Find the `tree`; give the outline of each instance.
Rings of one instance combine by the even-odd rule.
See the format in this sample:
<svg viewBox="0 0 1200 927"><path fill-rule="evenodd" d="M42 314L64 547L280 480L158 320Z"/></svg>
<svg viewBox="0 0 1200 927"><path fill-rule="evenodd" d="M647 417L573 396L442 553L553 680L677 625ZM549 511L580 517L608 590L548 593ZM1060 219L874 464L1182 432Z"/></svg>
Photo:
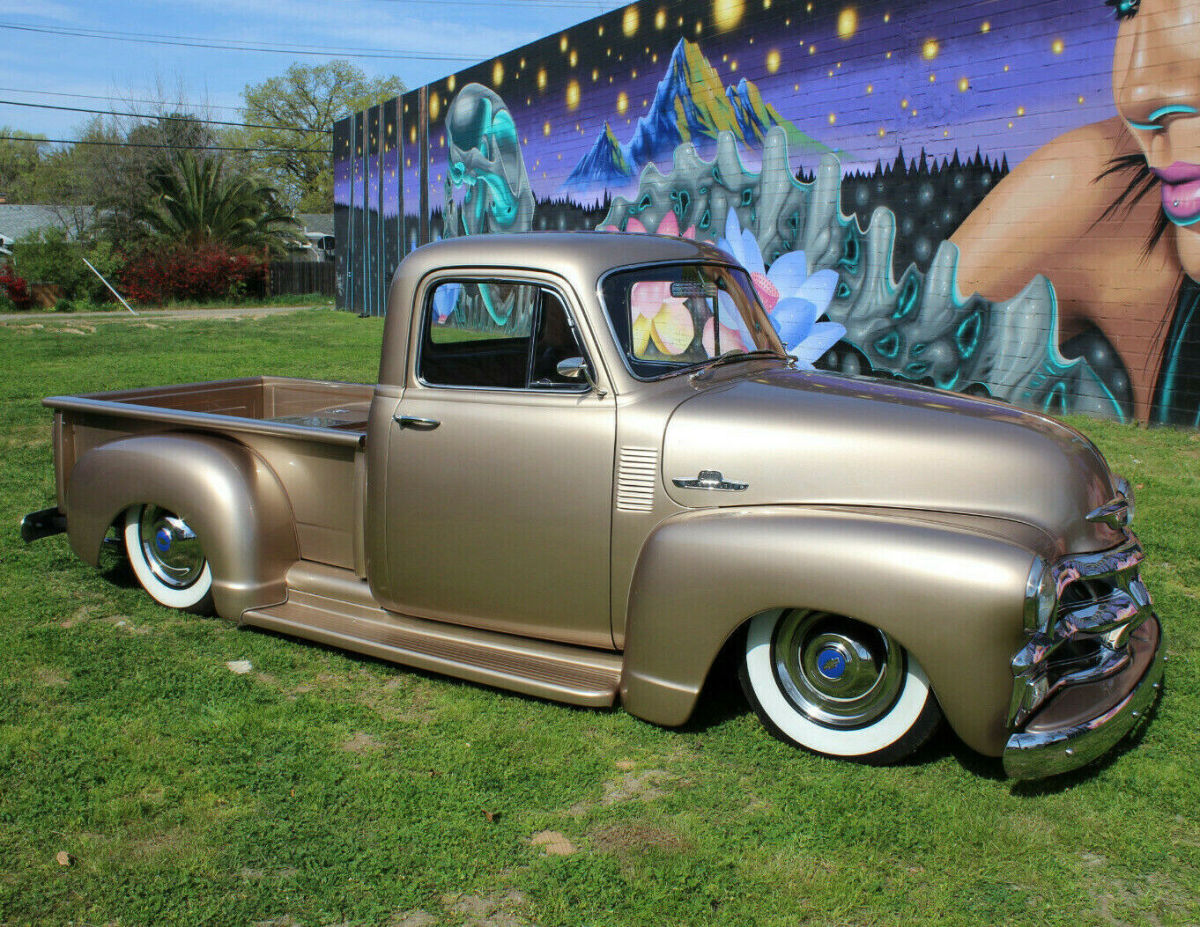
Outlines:
<svg viewBox="0 0 1200 927"><path fill-rule="evenodd" d="M41 161L42 149L48 145L43 135L33 135L15 130L7 126L0 126L0 202L19 203L33 203L33 187L37 170Z"/></svg>
<svg viewBox="0 0 1200 927"><path fill-rule="evenodd" d="M248 177L228 178L220 158L202 156L191 150L183 150L159 162L152 171L149 184L150 199L139 215L152 237L166 244L196 249L215 244L246 252L284 252L289 244L297 243L299 226L289 212L279 206L275 190Z"/></svg>
<svg viewBox="0 0 1200 927"><path fill-rule="evenodd" d="M197 151L216 142L213 133L191 114L164 110L154 116L119 119L92 118L75 132L81 143L56 150L44 158L38 170L35 186L38 201L54 205L65 228L78 237L89 238L100 234L121 248L131 248L145 233L141 215L151 195L148 183L157 164L174 151L185 149Z"/></svg>
<svg viewBox="0 0 1200 927"><path fill-rule="evenodd" d="M406 90L404 83L396 76L368 78L361 69L344 60L335 60L324 64L309 66L294 64L282 75L243 89L245 123L272 126L266 129L248 128L237 133L248 147L274 149L253 156L253 165L281 191L283 202L301 212L330 212L333 206L331 139L328 133L336 119L399 95ZM303 132L288 131L283 127L302 128Z"/></svg>

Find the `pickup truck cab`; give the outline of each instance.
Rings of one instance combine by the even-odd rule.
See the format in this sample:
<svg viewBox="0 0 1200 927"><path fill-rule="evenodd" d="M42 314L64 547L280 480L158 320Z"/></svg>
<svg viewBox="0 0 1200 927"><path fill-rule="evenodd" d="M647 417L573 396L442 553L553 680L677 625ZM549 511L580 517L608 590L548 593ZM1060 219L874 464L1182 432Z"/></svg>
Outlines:
<svg viewBox="0 0 1200 927"><path fill-rule="evenodd" d="M575 233L468 237L422 247L403 260L391 285L378 383L373 386L263 377L44 400L53 411L58 505L25 518L26 540L65 530L77 555L95 565L107 533L115 529L142 584L163 606L215 611L228 619L519 692L586 706L614 705L663 726L685 723L720 650L736 646L748 699L773 734L819 753L871 762L893 762L918 748L943 716L962 740L1018 777L1050 776L1096 759L1144 717L1160 686L1163 659L1159 623L1138 572L1143 551L1129 528L1133 496L1088 440L1062 423L999 402L797 368L772 329L745 270L713 246L659 236Z"/></svg>

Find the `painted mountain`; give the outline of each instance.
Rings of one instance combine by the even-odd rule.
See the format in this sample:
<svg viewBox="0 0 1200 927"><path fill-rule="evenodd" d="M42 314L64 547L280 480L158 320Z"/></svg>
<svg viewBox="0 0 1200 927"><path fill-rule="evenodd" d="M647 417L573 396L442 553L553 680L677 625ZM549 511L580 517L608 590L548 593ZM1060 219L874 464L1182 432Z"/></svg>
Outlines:
<svg viewBox="0 0 1200 927"><path fill-rule="evenodd" d="M699 143L715 139L721 131L730 131L741 144L758 149L769 127L778 125L787 133L790 151L819 155L831 149L803 132L765 101L755 84L743 78L736 86L724 87L715 68L709 63L696 43L681 38L672 53L665 77L661 80L647 114L639 118L630 140L620 144L608 123L565 182L563 189L580 193L606 184L621 183L635 176L653 159L668 157L681 142Z"/></svg>

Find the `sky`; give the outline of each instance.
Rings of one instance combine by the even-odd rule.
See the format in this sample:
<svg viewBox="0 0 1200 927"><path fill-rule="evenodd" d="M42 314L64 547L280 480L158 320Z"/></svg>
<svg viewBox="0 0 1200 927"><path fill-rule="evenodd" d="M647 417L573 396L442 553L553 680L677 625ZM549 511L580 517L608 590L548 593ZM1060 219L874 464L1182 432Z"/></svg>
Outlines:
<svg viewBox="0 0 1200 927"><path fill-rule="evenodd" d="M210 118L238 120L242 89L282 73L295 61L312 64L345 56L370 76L398 75L410 88L419 86L622 5L612 0L287 0L92 0L8 0L0 5L0 101L0 125L57 139L72 139L90 114L11 105L16 102L127 111L155 100L208 106ZM255 51L245 46L289 47L287 52ZM189 46L158 44L151 40L186 42ZM239 49L195 47L205 45L243 46ZM323 54L297 54L301 48Z"/></svg>

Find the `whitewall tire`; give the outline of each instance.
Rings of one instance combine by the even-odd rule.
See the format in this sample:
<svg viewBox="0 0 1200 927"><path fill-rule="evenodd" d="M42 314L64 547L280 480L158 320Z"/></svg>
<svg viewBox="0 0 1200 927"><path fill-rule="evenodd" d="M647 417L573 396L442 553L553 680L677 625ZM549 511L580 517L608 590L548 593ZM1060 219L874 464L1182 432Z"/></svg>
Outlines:
<svg viewBox="0 0 1200 927"><path fill-rule="evenodd" d="M199 612L211 611L212 572L198 539L184 520L173 513L156 505L132 505L125 513L124 542L130 565L139 582L155 601L165 606Z"/></svg>
<svg viewBox="0 0 1200 927"><path fill-rule="evenodd" d="M931 735L942 715L920 663L886 633L856 620L824 612L792 609L768 611L750 620L740 676L746 696L767 728L777 737L820 754L876 764L894 763L918 749Z"/></svg>

